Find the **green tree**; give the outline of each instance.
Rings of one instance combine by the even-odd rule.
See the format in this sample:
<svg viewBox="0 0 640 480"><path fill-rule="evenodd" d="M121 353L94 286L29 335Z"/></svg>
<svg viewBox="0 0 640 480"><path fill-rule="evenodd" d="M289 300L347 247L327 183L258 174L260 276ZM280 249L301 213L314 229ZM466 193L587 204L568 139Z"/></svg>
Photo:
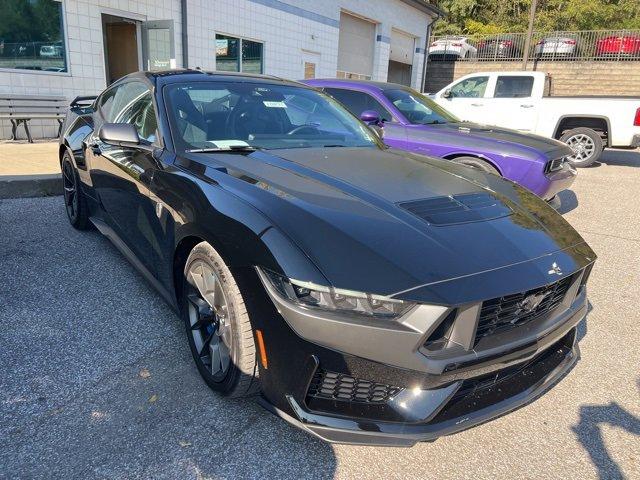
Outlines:
<svg viewBox="0 0 640 480"><path fill-rule="evenodd" d="M569 30L632 29L640 29L640 0L539 0L534 28L538 31ZM502 0L498 2L487 0L438 0L436 4L448 14L447 18L439 21L435 29L437 34L465 34L488 33L525 32L527 26L531 0Z"/></svg>

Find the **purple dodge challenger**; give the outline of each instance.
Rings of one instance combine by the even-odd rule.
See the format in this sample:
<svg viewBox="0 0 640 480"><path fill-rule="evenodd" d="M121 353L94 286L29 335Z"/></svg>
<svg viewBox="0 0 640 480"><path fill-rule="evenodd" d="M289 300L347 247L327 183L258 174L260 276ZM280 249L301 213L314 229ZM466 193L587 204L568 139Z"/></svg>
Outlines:
<svg viewBox="0 0 640 480"><path fill-rule="evenodd" d="M463 122L427 97L403 85L370 81L327 79L304 80L307 84L321 89L341 102L353 113L369 123L375 123L382 127L384 141L388 146L417 153L444 158L500 175L527 188L547 201L553 200L557 193L569 187L576 177L576 170L563 159L573 153L568 146L555 140L502 128Z"/></svg>

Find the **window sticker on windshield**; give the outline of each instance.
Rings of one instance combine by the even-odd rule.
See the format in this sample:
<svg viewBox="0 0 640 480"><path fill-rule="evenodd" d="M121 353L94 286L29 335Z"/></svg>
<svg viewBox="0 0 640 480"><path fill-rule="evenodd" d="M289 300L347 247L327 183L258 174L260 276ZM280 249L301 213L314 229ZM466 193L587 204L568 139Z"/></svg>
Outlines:
<svg viewBox="0 0 640 480"><path fill-rule="evenodd" d="M214 147L222 149L229 149L232 147L242 147L251 146L246 142L242 140L230 139L228 140L221 140L209 141Z"/></svg>
<svg viewBox="0 0 640 480"><path fill-rule="evenodd" d="M287 105L282 101L268 101L264 100L263 103L266 107L273 108L287 108Z"/></svg>

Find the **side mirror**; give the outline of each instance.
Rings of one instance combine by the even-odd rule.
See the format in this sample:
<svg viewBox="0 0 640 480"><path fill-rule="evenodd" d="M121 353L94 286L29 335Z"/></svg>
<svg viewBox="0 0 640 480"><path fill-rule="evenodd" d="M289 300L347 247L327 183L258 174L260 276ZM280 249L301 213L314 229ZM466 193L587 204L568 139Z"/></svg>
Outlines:
<svg viewBox="0 0 640 480"><path fill-rule="evenodd" d="M451 98L453 97L452 93L450 89L446 89L443 93L442 96L444 98Z"/></svg>
<svg viewBox="0 0 640 480"><path fill-rule="evenodd" d="M368 125L368 127L379 139L383 140L384 136L384 132L383 128L379 125L371 124L373 125Z"/></svg>
<svg viewBox="0 0 640 480"><path fill-rule="evenodd" d="M381 126L383 122L380 115L377 111L371 110L366 110L360 114L360 119L368 125L372 125Z"/></svg>
<svg viewBox="0 0 640 480"><path fill-rule="evenodd" d="M127 146L140 145L140 139L137 130L134 125L125 123L105 123L99 130L98 135L101 141L110 145L123 146Z"/></svg>

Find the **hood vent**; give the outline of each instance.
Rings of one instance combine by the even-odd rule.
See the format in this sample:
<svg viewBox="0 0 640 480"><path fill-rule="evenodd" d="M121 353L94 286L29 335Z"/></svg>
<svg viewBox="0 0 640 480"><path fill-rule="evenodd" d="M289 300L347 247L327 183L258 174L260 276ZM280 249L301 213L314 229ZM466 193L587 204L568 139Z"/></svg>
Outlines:
<svg viewBox="0 0 640 480"><path fill-rule="evenodd" d="M488 193L481 192L439 197L429 199L400 203L399 206L430 224L437 225L447 225L490 220L512 215L513 211L499 199Z"/></svg>

